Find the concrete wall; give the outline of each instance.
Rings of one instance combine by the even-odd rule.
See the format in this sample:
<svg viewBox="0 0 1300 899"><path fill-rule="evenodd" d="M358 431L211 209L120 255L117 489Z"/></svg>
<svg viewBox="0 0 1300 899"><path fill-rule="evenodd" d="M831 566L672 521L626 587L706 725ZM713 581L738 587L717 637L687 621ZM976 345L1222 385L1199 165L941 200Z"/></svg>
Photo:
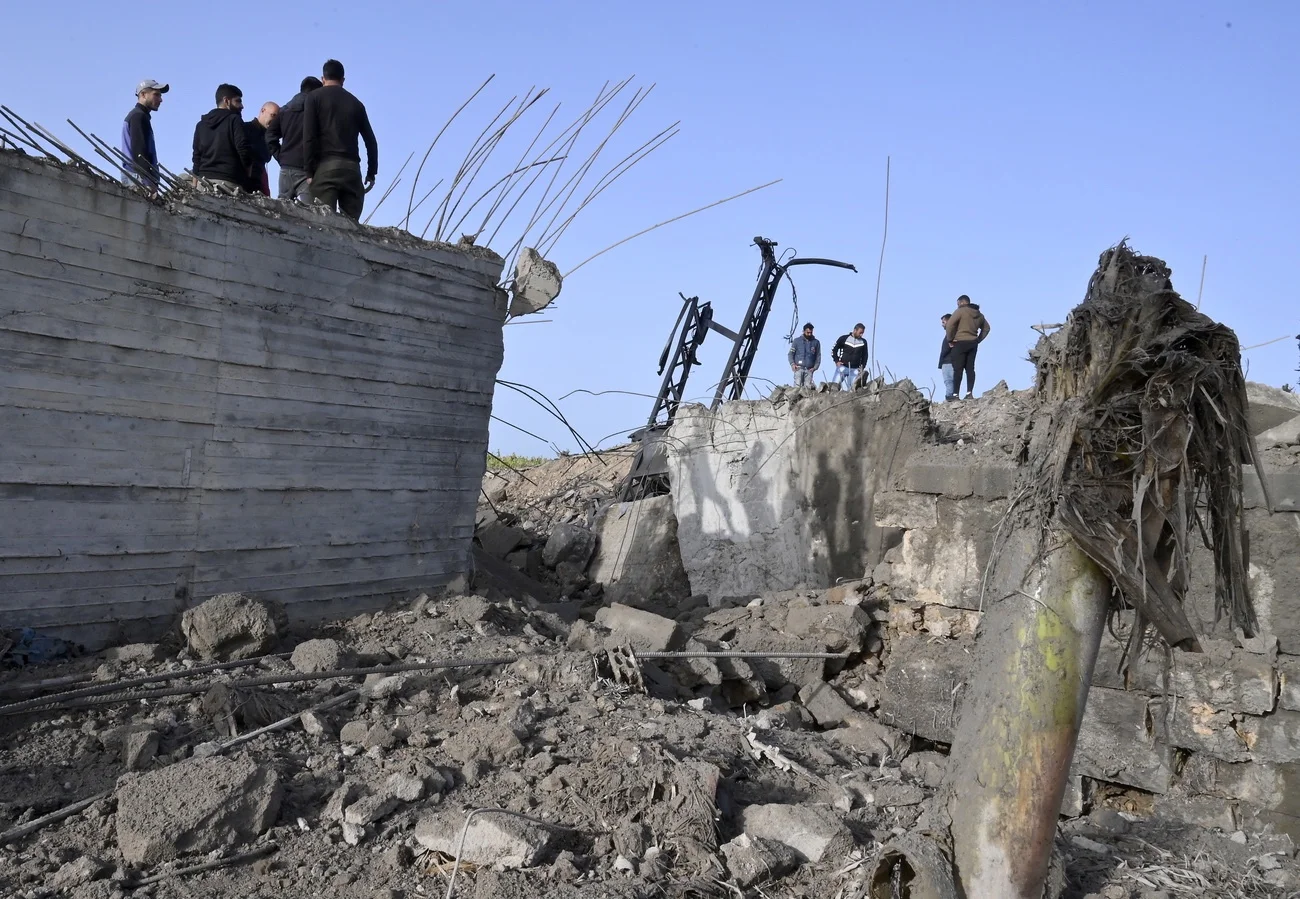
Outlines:
<svg viewBox="0 0 1300 899"><path fill-rule="evenodd" d="M315 617L379 601L395 592L443 583L466 569L486 443L494 380L501 361L505 296L495 287L502 261L489 251L436 245L267 202L191 198L182 205L154 205L117 185L11 153L0 153L0 475L0 627L33 626L97 643L155 632L186 606L215 592L238 589L285 602L296 617Z"/></svg>
<svg viewBox="0 0 1300 899"><path fill-rule="evenodd" d="M827 587L838 578L859 578L879 561L893 532L874 523L873 500L901 471L909 456L926 440L930 425L924 397L907 381L887 387L821 394L779 390L771 400L731 402L714 412L700 406L682 406L668 436L670 477L681 555L693 592L718 598L800 587Z"/></svg>

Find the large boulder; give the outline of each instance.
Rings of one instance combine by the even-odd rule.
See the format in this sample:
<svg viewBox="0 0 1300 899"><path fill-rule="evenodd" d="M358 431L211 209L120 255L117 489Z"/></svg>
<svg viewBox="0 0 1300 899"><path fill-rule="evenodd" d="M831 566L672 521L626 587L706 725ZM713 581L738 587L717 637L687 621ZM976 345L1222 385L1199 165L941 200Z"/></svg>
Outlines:
<svg viewBox="0 0 1300 899"><path fill-rule="evenodd" d="M130 865L152 865L190 853L205 853L251 841L270 827L278 815L283 789L277 773L245 756L230 758L218 757L185 760L150 773L122 775L117 784L116 834L119 850Z"/></svg>
<svg viewBox="0 0 1300 899"><path fill-rule="evenodd" d="M252 658L273 652L286 629L287 622L281 606L239 593L224 593L215 596L183 613L181 625L182 633L190 650L201 659L235 660Z"/></svg>

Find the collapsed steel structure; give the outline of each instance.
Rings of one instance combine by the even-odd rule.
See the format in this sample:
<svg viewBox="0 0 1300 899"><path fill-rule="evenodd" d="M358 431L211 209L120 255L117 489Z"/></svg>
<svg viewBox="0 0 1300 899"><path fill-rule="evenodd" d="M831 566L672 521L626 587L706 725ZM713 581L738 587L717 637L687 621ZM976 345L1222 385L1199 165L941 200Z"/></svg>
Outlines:
<svg viewBox="0 0 1300 899"><path fill-rule="evenodd" d="M692 367L700 364L696 354L711 330L731 340L732 346L710 408L715 409L725 401L742 398L761 337L774 303L777 289L789 269L797 265L824 265L858 271L853 264L821 257L793 258L781 262L774 251L779 244L767 238L755 237L753 242L760 250L762 263L755 290L739 329L733 331L715 321L711 302L701 303L698 296L688 297L681 293L683 305L660 357L658 373L664 377L646 426L629 436L641 445L620 491L620 500L627 501L669 493L663 438L682 401Z"/></svg>

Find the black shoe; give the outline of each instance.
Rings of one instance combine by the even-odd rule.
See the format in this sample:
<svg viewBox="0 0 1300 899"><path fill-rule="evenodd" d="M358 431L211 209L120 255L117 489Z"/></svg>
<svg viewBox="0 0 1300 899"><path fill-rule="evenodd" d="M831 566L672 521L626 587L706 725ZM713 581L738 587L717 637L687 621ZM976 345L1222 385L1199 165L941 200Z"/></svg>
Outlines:
<svg viewBox="0 0 1300 899"><path fill-rule="evenodd" d="M965 399L968 400L974 399L973 394L968 392L965 396Z"/></svg>
<svg viewBox="0 0 1300 899"><path fill-rule="evenodd" d="M944 402L951 402L960 398L957 394L948 394L944 396Z"/></svg>

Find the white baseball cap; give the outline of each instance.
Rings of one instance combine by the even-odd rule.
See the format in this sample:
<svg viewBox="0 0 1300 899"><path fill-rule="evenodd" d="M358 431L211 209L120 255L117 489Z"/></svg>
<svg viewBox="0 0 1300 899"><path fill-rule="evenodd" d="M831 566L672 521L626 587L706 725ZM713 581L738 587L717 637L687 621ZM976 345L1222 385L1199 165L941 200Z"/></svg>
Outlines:
<svg viewBox="0 0 1300 899"><path fill-rule="evenodd" d="M162 93L168 92L169 88L168 84L158 82L152 79L146 79L138 83L135 92L136 96L147 90L157 90Z"/></svg>

